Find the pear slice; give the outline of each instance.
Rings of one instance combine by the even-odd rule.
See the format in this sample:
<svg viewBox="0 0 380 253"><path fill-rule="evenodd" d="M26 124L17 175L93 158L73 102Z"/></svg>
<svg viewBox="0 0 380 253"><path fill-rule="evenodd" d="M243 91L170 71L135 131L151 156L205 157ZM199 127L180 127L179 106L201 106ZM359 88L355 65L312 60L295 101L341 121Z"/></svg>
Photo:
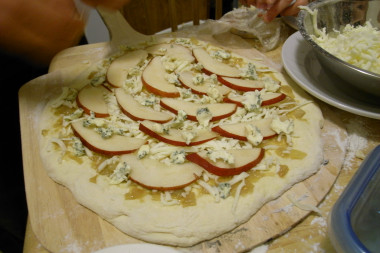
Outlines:
<svg viewBox="0 0 380 253"><path fill-rule="evenodd" d="M183 136L184 130L177 129L173 128L170 129L168 134L158 132L155 128L156 123L149 121L144 121L140 123L139 129L146 134L163 142L169 144L176 146L190 146L199 145L214 139L219 135L211 131L205 129L193 130L196 134L194 138L187 144L186 140Z"/></svg>
<svg viewBox="0 0 380 253"><path fill-rule="evenodd" d="M212 115L211 121L215 121L223 119L228 117L235 113L237 108L237 105L233 103L225 103L203 104L199 104L181 100L170 98L162 98L160 101L161 106L166 109L178 115L178 111L181 110L185 111L187 115L187 119L194 121L197 121L196 115L198 110L202 108L206 108L207 107Z"/></svg>
<svg viewBox="0 0 380 253"><path fill-rule="evenodd" d="M110 65L107 71L106 77L109 84L115 87L122 87L126 80L128 75L134 67L138 66L142 62L148 57L148 53L144 50L136 50L127 53L124 55L115 59Z"/></svg>
<svg viewBox="0 0 380 253"><path fill-rule="evenodd" d="M287 96L283 93L271 92L267 92L263 94L262 95L262 101L261 106L266 106L274 104L279 102L285 99L286 97ZM244 105L243 103L246 98L242 95L238 95L231 93L230 93L224 98L224 102L230 103L234 103L240 107L244 107Z"/></svg>
<svg viewBox="0 0 380 253"><path fill-rule="evenodd" d="M203 67L202 71L209 75L214 74L218 75L219 76L236 77L236 78L240 77L241 71L237 68L231 66L212 58L206 50L202 48L194 48L193 50L193 54L196 59L198 63L200 63Z"/></svg>
<svg viewBox="0 0 380 253"><path fill-rule="evenodd" d="M146 47L147 52L155 56L164 56L164 55L170 58L173 58L182 61L194 62L195 60L194 56L192 55L192 51L184 46L176 44L162 43L163 44L159 44L151 46L147 48Z"/></svg>
<svg viewBox="0 0 380 253"><path fill-rule="evenodd" d="M95 152L107 155L119 155L124 154L131 153L139 149L142 145L146 143L146 140L113 134L110 138L105 139L101 137L101 135L91 128L83 127L83 120L79 120L72 123L71 125L74 133L82 142L87 148Z"/></svg>
<svg viewBox="0 0 380 253"><path fill-rule="evenodd" d="M194 84L193 79L196 75L195 73L188 71L184 71L179 74L179 80L184 87L191 90L193 93L201 95L207 95L210 87L212 83L206 81L203 83L199 85ZM226 95L232 90L225 86L215 86L215 87L223 97L224 96Z"/></svg>
<svg viewBox="0 0 380 253"><path fill-rule="evenodd" d="M239 91L249 91L260 90L264 88L265 87L265 83L263 81L259 80L253 80L237 78L218 76L218 78L219 82L232 89Z"/></svg>
<svg viewBox="0 0 380 253"><path fill-rule="evenodd" d="M129 175L129 179L149 189L165 191L181 189L191 184L201 177L203 170L201 167L193 163L175 164L169 165L169 166L157 160L148 158L140 159L139 160L135 154L127 154L120 157L121 161L125 161L131 168L131 171Z"/></svg>
<svg viewBox="0 0 380 253"><path fill-rule="evenodd" d="M133 120L138 121L148 120L159 123L164 123L168 122L174 118L167 113L163 112L156 111L149 107L144 106L137 101L129 94L124 91L123 88L116 88L115 91L115 95L119 105L123 113Z"/></svg>
<svg viewBox="0 0 380 253"><path fill-rule="evenodd" d="M232 138L244 141L248 141L246 134L246 126L248 125L252 125L257 127L260 131L263 136L263 139L269 139L276 136L276 132L272 130L271 125L272 119L267 118L269 119L263 119L245 122L240 123L226 124L221 125L213 127L212 131L216 132L222 136L230 138Z"/></svg>
<svg viewBox="0 0 380 253"><path fill-rule="evenodd" d="M81 89L78 94L76 100L79 107L83 109L86 114L91 114L89 113L94 112L95 116L98 117L105 117L109 116L108 109L108 107L104 98L105 94L110 94L111 92L109 89L102 85L97 86L87 85Z"/></svg>
<svg viewBox="0 0 380 253"><path fill-rule="evenodd" d="M159 96L166 97L179 97L180 93L174 84L168 82L165 78L166 74L167 74L165 69L161 61L161 57L154 57L146 67L142 74L142 81L146 89L150 92Z"/></svg>
<svg viewBox="0 0 380 253"><path fill-rule="evenodd" d="M243 172L251 169L257 165L261 161L264 156L264 149L260 148L254 148L252 149L226 150L226 151L234 157L234 163L230 164L219 159L215 162L208 158L207 151L203 151L196 153L191 153L186 156L186 159L200 166L211 173L220 176L230 176L237 175Z"/></svg>

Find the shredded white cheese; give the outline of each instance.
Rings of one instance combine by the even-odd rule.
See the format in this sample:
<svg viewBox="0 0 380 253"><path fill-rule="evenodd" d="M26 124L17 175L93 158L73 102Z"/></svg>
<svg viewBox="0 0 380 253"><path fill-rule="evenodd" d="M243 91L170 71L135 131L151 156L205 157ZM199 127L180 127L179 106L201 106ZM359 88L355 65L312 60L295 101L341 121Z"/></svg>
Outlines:
<svg viewBox="0 0 380 253"><path fill-rule="evenodd" d="M160 197L161 203L167 206L175 205L179 204L179 201L175 199L174 200L171 196L171 193L169 191L165 191L160 193Z"/></svg>
<svg viewBox="0 0 380 253"><path fill-rule="evenodd" d="M114 156L104 161L98 166L97 170L98 172L102 171L105 167L111 164L113 164L119 161L119 157L118 156Z"/></svg>
<svg viewBox="0 0 380 253"><path fill-rule="evenodd" d="M366 21L364 25L355 26L348 24L339 31L335 30L332 32L326 33L326 29L321 30L317 28L317 10L311 11L310 8L303 8L311 14L313 19L313 25L316 36L311 35L312 39L320 46L331 54L348 63L363 69L375 73L380 74L380 31L374 27L372 25L370 21Z"/></svg>
<svg viewBox="0 0 380 253"><path fill-rule="evenodd" d="M214 187L210 185L204 181L202 180L198 180L197 183L205 189L208 193L214 197L215 201L215 202L219 202L220 200L220 196L219 191L217 187Z"/></svg>
<svg viewBox="0 0 380 253"><path fill-rule="evenodd" d="M233 206L232 208L233 212L235 211L237 206L240 195L242 189L245 185L245 181L244 178L238 186L235 194L235 196Z"/></svg>

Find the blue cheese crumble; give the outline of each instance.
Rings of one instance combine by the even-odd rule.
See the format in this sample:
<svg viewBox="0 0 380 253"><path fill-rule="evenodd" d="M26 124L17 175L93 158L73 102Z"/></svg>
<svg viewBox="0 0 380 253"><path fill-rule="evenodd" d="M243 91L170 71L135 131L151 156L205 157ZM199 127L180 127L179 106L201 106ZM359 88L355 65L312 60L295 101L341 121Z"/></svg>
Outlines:
<svg viewBox="0 0 380 253"><path fill-rule="evenodd" d="M145 99L142 103L142 105L147 106L153 107L156 103L157 105L157 100L155 96L154 97L153 95Z"/></svg>
<svg viewBox="0 0 380 253"><path fill-rule="evenodd" d="M218 185L218 189L220 197L220 198L225 199L230 195L231 189L231 184L227 182L222 182L224 183L219 183Z"/></svg>
<svg viewBox="0 0 380 253"><path fill-rule="evenodd" d="M222 101L223 97L223 96L215 86L210 86L207 91L207 95L211 98L218 102Z"/></svg>
<svg viewBox="0 0 380 253"><path fill-rule="evenodd" d="M260 130L255 126L251 124L249 124L245 126L246 133L247 139L251 144L255 146L259 145L262 141L263 139L263 135L262 135Z"/></svg>
<svg viewBox="0 0 380 253"><path fill-rule="evenodd" d="M187 38L176 38L174 42L177 44L183 45L187 46L185 45L192 45L191 39Z"/></svg>
<svg viewBox="0 0 380 253"><path fill-rule="evenodd" d="M169 125L165 125L157 123L153 124L153 130L158 133L163 134L169 134L170 129Z"/></svg>
<svg viewBox="0 0 380 253"><path fill-rule="evenodd" d="M276 92L280 87L280 82L276 81L269 77L265 77L261 79L264 83L264 87L266 91L272 92Z"/></svg>
<svg viewBox="0 0 380 253"><path fill-rule="evenodd" d="M184 126L185 121L187 118L187 113L183 110L179 110L175 118L171 124L171 127L174 128L179 128L183 126Z"/></svg>
<svg viewBox="0 0 380 253"><path fill-rule="evenodd" d="M206 154L207 154L208 158L214 162L217 162L217 160L221 160L229 164L234 164L235 160L233 155L229 153L225 150L218 150L214 151L208 150Z"/></svg>
<svg viewBox="0 0 380 253"><path fill-rule="evenodd" d="M241 103L243 104L245 109L249 112L256 111L258 111L261 106L262 100L261 94L260 91L256 90L255 91L247 92L243 95L245 98L243 102Z"/></svg>
<svg viewBox="0 0 380 253"><path fill-rule="evenodd" d="M130 166L125 162L119 162L112 174L110 176L110 183L113 184L119 184L127 179L129 174L131 170Z"/></svg>
<svg viewBox="0 0 380 253"><path fill-rule="evenodd" d="M204 83L205 79L205 77L203 73L199 73L197 74L192 78L193 84L198 85L200 85Z"/></svg>
<svg viewBox="0 0 380 253"><path fill-rule="evenodd" d="M252 80L257 80L258 78L258 76L255 65L252 63L248 63L242 70L241 77Z"/></svg>
<svg viewBox="0 0 380 253"><path fill-rule="evenodd" d="M95 127L95 131L100 134L103 139L108 139L112 137L113 133L114 133L112 129L108 128L100 127L96 128Z"/></svg>
<svg viewBox="0 0 380 253"><path fill-rule="evenodd" d="M193 69L199 71L203 71L201 70L205 67L200 63L195 63L197 64L193 64L192 67Z"/></svg>
<svg viewBox="0 0 380 253"><path fill-rule="evenodd" d="M174 73L170 73L169 75L168 72L165 76L165 79L170 83L175 85L176 86L181 86L180 81L178 79L178 75Z"/></svg>
<svg viewBox="0 0 380 253"><path fill-rule="evenodd" d="M74 151L74 155L78 157L86 155L86 153L85 148L83 144L78 137L72 137L72 147Z"/></svg>
<svg viewBox="0 0 380 253"><path fill-rule="evenodd" d="M106 125L106 120L102 118L96 118L93 112L91 112L90 116L86 118L83 122L83 126L85 127L89 127L93 126L98 127L102 127Z"/></svg>
<svg viewBox="0 0 380 253"><path fill-rule="evenodd" d="M203 108L198 109L196 113L196 118L198 121L200 125L204 126L208 126L210 121L212 118L213 117L211 112L210 111L207 107L203 107Z"/></svg>
<svg viewBox="0 0 380 253"><path fill-rule="evenodd" d="M143 145L139 148L139 149L137 153L137 155L138 159L142 159L148 155L150 151L150 146L147 144Z"/></svg>
<svg viewBox="0 0 380 253"><path fill-rule="evenodd" d="M185 141L187 145L189 145L193 139L197 136L197 133L193 131L182 131L181 134L182 137Z"/></svg>
<svg viewBox="0 0 380 253"><path fill-rule="evenodd" d="M227 60L231 58L231 54L230 53L223 50L216 50L211 52L211 56L212 56L217 59L222 60Z"/></svg>
<svg viewBox="0 0 380 253"><path fill-rule="evenodd" d="M292 119L281 120L278 115L277 117L273 118L271 125L272 130L274 130L279 136L284 135L286 136L286 140L289 145L292 145L291 134L293 133L294 129L294 120Z"/></svg>
<svg viewBox="0 0 380 253"><path fill-rule="evenodd" d="M185 150L178 150L174 151L174 152L170 154L170 159L171 163L176 164L183 164L186 160L186 154Z"/></svg>
<svg viewBox="0 0 380 253"><path fill-rule="evenodd" d="M123 89L125 89L125 91L132 93L136 93L141 91L142 85L141 79L137 76L133 76L131 77L126 79L123 85Z"/></svg>
<svg viewBox="0 0 380 253"><path fill-rule="evenodd" d="M206 83L207 82L212 84L216 84L218 83L217 76L216 74L207 75L203 73L197 73L192 79L193 84L196 85L201 85Z"/></svg>
<svg viewBox="0 0 380 253"><path fill-rule="evenodd" d="M106 81L106 69L102 69L101 71L96 72L96 73L91 79L90 84L93 86L98 86L102 84Z"/></svg>
<svg viewBox="0 0 380 253"><path fill-rule="evenodd" d="M277 134L281 134L282 133L286 135L290 135L294 130L294 120L292 119L287 119L282 121L278 116L272 120L271 127Z"/></svg>

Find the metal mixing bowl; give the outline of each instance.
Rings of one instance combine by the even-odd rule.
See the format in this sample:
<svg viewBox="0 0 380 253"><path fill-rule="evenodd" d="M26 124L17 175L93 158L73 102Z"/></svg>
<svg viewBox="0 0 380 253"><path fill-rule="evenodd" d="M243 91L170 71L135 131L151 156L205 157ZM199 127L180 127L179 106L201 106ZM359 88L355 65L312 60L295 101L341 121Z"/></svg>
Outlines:
<svg viewBox="0 0 380 253"><path fill-rule="evenodd" d="M380 29L380 4L380 0L351 0L316 0L307 6L312 10L318 9L316 21L318 29L326 28L326 32L328 33L334 30L338 30L347 24L355 25L363 25L367 20L371 20L371 24L378 29ZM319 46L309 35L315 35L313 25L312 16L307 10L301 10L298 15L297 20L297 25L301 34L304 38L312 47L316 55L322 66L338 76L342 79L356 88L367 93L380 97L380 74L374 73L352 65L342 60L331 54Z"/></svg>

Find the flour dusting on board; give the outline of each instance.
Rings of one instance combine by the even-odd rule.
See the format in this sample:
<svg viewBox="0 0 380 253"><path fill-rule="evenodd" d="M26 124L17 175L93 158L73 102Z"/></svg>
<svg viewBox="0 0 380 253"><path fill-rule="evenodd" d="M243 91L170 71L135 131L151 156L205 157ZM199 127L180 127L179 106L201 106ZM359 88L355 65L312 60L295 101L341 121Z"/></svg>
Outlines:
<svg viewBox="0 0 380 253"><path fill-rule="evenodd" d="M73 253L84 252L88 250L90 251L88 252L94 252L104 247L104 245L102 241L83 241L75 239L75 235L74 237L72 233L67 233L69 234L66 234L64 238L63 237L65 247L64 247L58 252L63 253Z"/></svg>
<svg viewBox="0 0 380 253"><path fill-rule="evenodd" d="M78 252L82 252L83 250L83 249L79 243L74 242L74 243L69 244L65 247L60 250L60 252L65 253Z"/></svg>
<svg viewBox="0 0 380 253"><path fill-rule="evenodd" d="M268 249L268 245L266 244L262 244L264 245L261 245L251 250L249 253L266 253Z"/></svg>
<svg viewBox="0 0 380 253"><path fill-rule="evenodd" d="M368 138L369 134L367 130L366 132L365 124L364 122L355 118L354 119L350 119L347 125L347 129L349 133L348 140L348 147L346 156L343 168L344 170L348 170L352 169L352 160L357 157L363 159L363 149L365 149L368 145L367 136Z"/></svg>
<svg viewBox="0 0 380 253"><path fill-rule="evenodd" d="M63 209L57 209L56 212L52 212L49 210L50 212L47 211L43 213L42 218L40 218L44 220L47 219L58 219L58 218L63 216L65 213Z"/></svg>
<svg viewBox="0 0 380 253"><path fill-rule="evenodd" d="M326 227L327 226L327 222L325 218L321 217L315 217L311 222L310 224L312 225L317 224L322 227Z"/></svg>
<svg viewBox="0 0 380 253"><path fill-rule="evenodd" d="M337 148L338 148L342 151L346 150L347 142L348 142L346 138L341 135L341 130L339 129L332 129L327 132L325 132L324 131L323 136L329 136L335 139L336 140L336 144Z"/></svg>
<svg viewBox="0 0 380 253"><path fill-rule="evenodd" d="M243 243L239 240L238 241L235 245L235 248L236 250L243 249L243 250L246 249L246 248Z"/></svg>

